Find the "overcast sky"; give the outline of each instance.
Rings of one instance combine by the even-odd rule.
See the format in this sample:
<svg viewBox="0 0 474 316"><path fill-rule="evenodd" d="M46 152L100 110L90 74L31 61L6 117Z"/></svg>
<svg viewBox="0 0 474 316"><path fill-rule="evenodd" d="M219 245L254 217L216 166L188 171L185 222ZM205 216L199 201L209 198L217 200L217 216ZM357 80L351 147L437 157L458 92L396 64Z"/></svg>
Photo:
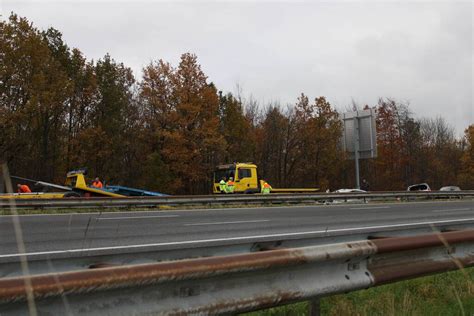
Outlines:
<svg viewBox="0 0 474 316"><path fill-rule="evenodd" d="M409 102L412 110L417 116L444 117L455 127L458 135L470 124L474 122L473 75L473 21L474 7L472 1L393 1L389 2L363 1L314 2L266 1L169 2L159 1L24 1L0 0L0 8L3 20L12 11L27 18L40 28L54 27L61 31L69 46L78 48L90 59L99 59L108 52L115 59L132 68L140 76L142 67L152 60L163 59L176 65L182 52L193 52L197 55L204 71L220 90L235 92L237 83L241 86L245 95L251 95L262 103L277 102L281 104L294 103L301 91L311 97L326 96L338 109L346 109L353 100L359 104L375 105L379 97L389 97Z"/></svg>

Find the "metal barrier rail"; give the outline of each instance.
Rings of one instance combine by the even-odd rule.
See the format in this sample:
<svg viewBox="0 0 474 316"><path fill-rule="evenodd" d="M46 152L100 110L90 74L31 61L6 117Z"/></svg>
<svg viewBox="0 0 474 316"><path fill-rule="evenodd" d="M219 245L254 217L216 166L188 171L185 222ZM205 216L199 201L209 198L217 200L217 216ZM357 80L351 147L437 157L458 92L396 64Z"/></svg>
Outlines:
<svg viewBox="0 0 474 316"><path fill-rule="evenodd" d="M83 271L30 276L31 288L22 277L0 279L0 313L23 315L28 311L26 302L28 292L35 298L37 310L41 313L54 315L65 314L112 315L146 314L169 315L235 313L256 310L277 305L366 288L400 280L467 267L474 265L474 230L467 230L406 237L388 238L314 246L264 251L256 253L127 266L113 267Z"/></svg>
<svg viewBox="0 0 474 316"><path fill-rule="evenodd" d="M361 193L327 193L295 194L243 195L215 195L193 196L146 197L112 198L73 198L51 199L13 199L0 199L0 209L10 207L13 201L17 208L69 208L92 207L112 207L116 208L145 207L154 207L168 205L208 205L231 204L268 204L291 203L324 202L330 202L340 200L359 200L364 201L375 200L425 198L431 199L440 198L453 198L474 197L474 191L450 191L412 192L401 191L403 192L383 192Z"/></svg>

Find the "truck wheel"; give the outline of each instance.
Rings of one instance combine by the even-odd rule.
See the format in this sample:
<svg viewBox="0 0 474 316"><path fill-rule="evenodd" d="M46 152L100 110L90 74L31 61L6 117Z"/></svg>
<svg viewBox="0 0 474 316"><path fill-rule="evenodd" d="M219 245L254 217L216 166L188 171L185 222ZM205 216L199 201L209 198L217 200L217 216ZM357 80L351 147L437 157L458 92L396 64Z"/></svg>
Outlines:
<svg viewBox="0 0 474 316"><path fill-rule="evenodd" d="M77 198L82 196L79 193L75 192L68 192L66 193L65 193L63 197L66 198Z"/></svg>

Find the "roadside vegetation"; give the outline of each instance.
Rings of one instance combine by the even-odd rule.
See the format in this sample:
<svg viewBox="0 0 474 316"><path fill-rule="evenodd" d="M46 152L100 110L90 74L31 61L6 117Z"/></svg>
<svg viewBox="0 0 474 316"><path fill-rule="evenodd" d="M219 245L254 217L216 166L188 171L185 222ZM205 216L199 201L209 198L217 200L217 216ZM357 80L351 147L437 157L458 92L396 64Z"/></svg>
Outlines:
<svg viewBox="0 0 474 316"><path fill-rule="evenodd" d="M31 21L13 14L0 18L0 127L0 158L8 164L11 175L61 184L68 170L87 167L91 177L98 176L110 183L172 194L205 194L210 192L212 169L220 163L252 161L258 165L260 175L274 187L319 187L322 191L354 187L354 163L348 160L338 145L341 135L340 111L350 109L373 108L377 110L378 158L361 161L361 176L369 182L371 190L404 190L412 183L427 182L434 190L446 185L457 185L464 189L474 189L474 125L466 126L465 136L456 135L453 128L442 118L421 118L412 113L408 103L382 97L376 104L354 104L338 111L328 100L332 96L319 96L317 89L311 92L314 98L302 93L296 96L293 104L281 105L274 102L262 104L242 92L230 93L222 92L206 75L194 53L184 53L176 64L160 59L159 54L137 75L128 67L108 54L96 60L89 60L79 49L68 46L58 29L39 30ZM447 111L457 105L446 104Z"/></svg>
<svg viewBox="0 0 474 316"><path fill-rule="evenodd" d="M341 295L336 295L321 299L321 315L337 316L342 315L394 315L398 316L411 315L474 315L474 268L469 268L461 271L456 271L395 283ZM298 316L309 315L307 302L303 302L242 315L249 316L278 316L289 315Z"/></svg>

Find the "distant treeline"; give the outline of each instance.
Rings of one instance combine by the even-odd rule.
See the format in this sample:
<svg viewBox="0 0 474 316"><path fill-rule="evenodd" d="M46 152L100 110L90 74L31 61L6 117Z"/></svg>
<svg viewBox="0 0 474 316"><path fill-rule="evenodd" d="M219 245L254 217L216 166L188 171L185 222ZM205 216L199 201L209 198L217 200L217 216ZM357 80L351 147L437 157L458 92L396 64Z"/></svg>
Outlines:
<svg viewBox="0 0 474 316"><path fill-rule="evenodd" d="M141 78L134 77L131 69L107 55L96 61L89 60L76 48L72 49L66 45L60 32L54 29L38 30L26 19L12 14L7 21L0 21L0 158L8 163L11 174L46 181L62 183L67 170L88 166L90 176L99 176L109 182L171 193L197 194L210 192L212 170L217 164L232 162L255 162L259 167L259 174L275 187L318 187L323 190L354 186L354 166L340 149L341 124L338 113L324 96L311 100L302 93L293 105L259 104L253 99L221 92L205 75L194 54L185 53L176 67L163 60L154 61L145 67ZM382 97L376 105L378 130L378 158L362 161L361 176L369 181L371 190L404 190L409 183L426 182L436 189L444 185L456 185L474 190L474 125L467 127L465 137L457 140L453 129L443 118L415 119L406 104Z"/></svg>

